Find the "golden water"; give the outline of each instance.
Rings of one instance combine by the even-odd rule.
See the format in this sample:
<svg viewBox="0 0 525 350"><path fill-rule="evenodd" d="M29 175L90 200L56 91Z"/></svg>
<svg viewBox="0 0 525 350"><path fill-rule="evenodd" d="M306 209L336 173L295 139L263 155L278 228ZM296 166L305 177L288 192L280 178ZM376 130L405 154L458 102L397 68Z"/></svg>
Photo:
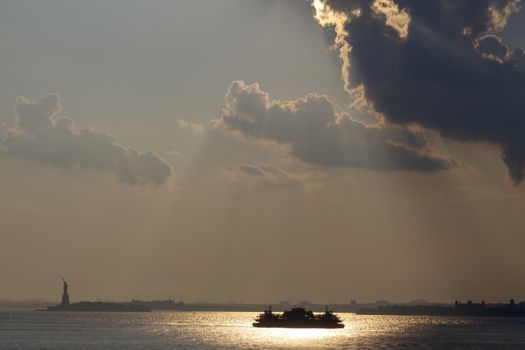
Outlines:
<svg viewBox="0 0 525 350"><path fill-rule="evenodd" d="M163 312L141 313L86 313L15 311L0 311L0 349L18 350L57 349L264 349L474 349L525 349L525 320L488 318L473 319L438 317L362 316L352 314L338 313L345 324L344 329L284 329L251 327L257 313L247 312Z"/></svg>

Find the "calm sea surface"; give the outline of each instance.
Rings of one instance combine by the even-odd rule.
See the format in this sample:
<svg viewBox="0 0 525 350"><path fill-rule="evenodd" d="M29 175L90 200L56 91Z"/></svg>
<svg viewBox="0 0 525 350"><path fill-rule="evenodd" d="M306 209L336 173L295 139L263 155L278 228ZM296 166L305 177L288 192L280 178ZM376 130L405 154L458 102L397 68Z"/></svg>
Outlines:
<svg viewBox="0 0 525 350"><path fill-rule="evenodd" d="M256 314L251 312L167 312L137 313L92 313L12 311L0 310L0 350L34 349L217 349L390 349L525 349L525 320L519 319L485 318L471 319L440 317L360 316L352 314L339 313L347 327L343 329L330 330L270 329L253 328L251 324Z"/></svg>

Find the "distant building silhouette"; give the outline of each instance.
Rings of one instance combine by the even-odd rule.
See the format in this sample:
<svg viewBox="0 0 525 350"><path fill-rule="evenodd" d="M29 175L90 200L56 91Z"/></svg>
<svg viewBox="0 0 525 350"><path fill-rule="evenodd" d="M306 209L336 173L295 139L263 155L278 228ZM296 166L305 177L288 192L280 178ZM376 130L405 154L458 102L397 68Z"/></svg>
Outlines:
<svg viewBox="0 0 525 350"><path fill-rule="evenodd" d="M476 303L468 299L466 303L462 303L456 300L454 306L446 305L388 305L384 306L380 305L375 309L362 309L358 310L357 314L378 315L413 315L436 316L469 316L476 317L480 316L499 317L525 317L525 303L516 305L515 299L511 299L508 304L488 304L483 301Z"/></svg>

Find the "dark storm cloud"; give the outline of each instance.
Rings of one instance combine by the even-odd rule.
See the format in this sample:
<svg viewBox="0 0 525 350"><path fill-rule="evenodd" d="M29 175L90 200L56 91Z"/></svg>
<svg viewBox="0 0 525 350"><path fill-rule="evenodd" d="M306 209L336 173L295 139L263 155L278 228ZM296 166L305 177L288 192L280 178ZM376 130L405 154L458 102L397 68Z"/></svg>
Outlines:
<svg viewBox="0 0 525 350"><path fill-rule="evenodd" d="M110 172L116 175L118 181L131 185L161 185L167 182L173 171L167 163L154 153L150 151L141 152L118 144L110 135L88 128L78 128L72 119L60 116L62 107L60 97L54 94L50 94L35 101L31 101L21 97L17 98L15 106L16 110L16 127L7 130L3 143L4 152L9 155L36 160L64 167L75 167Z"/></svg>
<svg viewBox="0 0 525 350"><path fill-rule="evenodd" d="M507 0L394 0L371 1L359 0L327 0L326 4L334 10L342 12L349 18L344 27L345 40L352 47L348 54L350 63L348 78L353 87L363 84L368 99L377 111L385 115L391 122L402 125L416 123L439 131L443 136L464 141L485 141L501 145L503 159L515 184L523 181L525 165L525 80L523 51L519 49L511 51L493 34L504 27L509 16L518 9L519 1ZM393 13L408 13L407 34L402 37L399 24L392 24ZM378 11L373 8L380 2L388 10Z"/></svg>
<svg viewBox="0 0 525 350"><path fill-rule="evenodd" d="M344 166L383 170L405 170L436 171L455 167L455 162L432 153L427 145L427 141L423 135L409 129L386 125L367 125L351 119L347 114L338 115L334 110L333 103L325 96L310 94L295 101L271 101L268 94L260 89L258 84L247 85L240 80L231 84L226 95L224 107L220 122L227 129L239 132L243 135L254 139L275 141L290 146L293 155L305 162L329 166ZM261 169L251 168L244 171L256 176Z"/></svg>
<svg viewBox="0 0 525 350"><path fill-rule="evenodd" d="M495 35L487 35L482 37L481 37L476 41L475 46L478 52L485 56L487 58L489 58L503 62L508 54L509 50L508 47L503 44L501 38Z"/></svg>

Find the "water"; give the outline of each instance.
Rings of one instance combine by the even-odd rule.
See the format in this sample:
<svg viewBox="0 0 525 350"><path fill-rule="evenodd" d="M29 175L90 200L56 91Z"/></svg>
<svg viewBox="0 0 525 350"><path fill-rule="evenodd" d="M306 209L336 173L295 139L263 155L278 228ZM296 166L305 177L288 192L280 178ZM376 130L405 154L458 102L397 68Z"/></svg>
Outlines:
<svg viewBox="0 0 525 350"><path fill-rule="evenodd" d="M321 329L269 329L255 328L250 325L257 313L249 312L176 312L128 313L84 313L64 312L0 311L0 350L91 349L248 349L457 349L525 349L525 319L484 318L472 319L446 317L361 316L352 314L339 313L346 326L344 329L325 330Z"/></svg>

